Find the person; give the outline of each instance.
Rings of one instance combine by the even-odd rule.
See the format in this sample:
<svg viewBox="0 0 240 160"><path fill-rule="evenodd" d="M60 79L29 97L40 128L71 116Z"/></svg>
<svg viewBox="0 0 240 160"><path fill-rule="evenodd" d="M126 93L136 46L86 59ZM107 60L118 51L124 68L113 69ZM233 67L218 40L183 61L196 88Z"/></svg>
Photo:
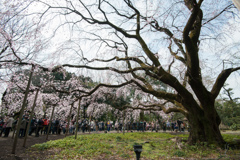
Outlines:
<svg viewBox="0 0 240 160"><path fill-rule="evenodd" d="M91 121L89 120L87 124L87 129L90 134L91 131Z"/></svg>
<svg viewBox="0 0 240 160"><path fill-rule="evenodd" d="M174 129L176 133L177 131L178 133L179 127L178 129L178 125L176 121Z"/></svg>
<svg viewBox="0 0 240 160"><path fill-rule="evenodd" d="M167 129L166 122L164 120L162 126L163 124L163 131L166 132L166 127Z"/></svg>
<svg viewBox="0 0 240 160"><path fill-rule="evenodd" d="M59 128L60 122L58 118L56 118L54 125L54 133L59 134Z"/></svg>
<svg viewBox="0 0 240 160"><path fill-rule="evenodd" d="M42 118L40 118L37 123L37 129L35 137L39 137L39 131L43 129L43 122Z"/></svg>
<svg viewBox="0 0 240 160"><path fill-rule="evenodd" d="M181 124L181 132L184 132L185 127L185 123L183 121Z"/></svg>
<svg viewBox="0 0 240 160"><path fill-rule="evenodd" d="M183 122L178 119L177 122L179 132L180 130L181 132L181 123Z"/></svg>
<svg viewBox="0 0 240 160"><path fill-rule="evenodd" d="M89 123L87 119L85 119L85 121L84 128L86 132L87 132L87 131L89 127Z"/></svg>
<svg viewBox="0 0 240 160"><path fill-rule="evenodd" d="M123 125L120 121L119 125L119 129L122 133L123 129Z"/></svg>
<svg viewBox="0 0 240 160"><path fill-rule="evenodd" d="M150 128L150 122L146 122L146 130L147 132Z"/></svg>
<svg viewBox="0 0 240 160"><path fill-rule="evenodd" d="M31 136L34 131L35 133L36 129L36 123L37 125L36 119L37 118L33 117L30 124L29 136Z"/></svg>
<svg viewBox="0 0 240 160"><path fill-rule="evenodd" d="M109 120L107 123L107 131L110 132L111 124Z"/></svg>
<svg viewBox="0 0 240 160"><path fill-rule="evenodd" d="M96 121L95 119L95 124L96 132L98 132L99 128L97 119Z"/></svg>
<svg viewBox="0 0 240 160"><path fill-rule="evenodd" d="M90 124L91 128L91 130L92 132L96 130L96 126L94 121L92 120Z"/></svg>
<svg viewBox="0 0 240 160"><path fill-rule="evenodd" d="M2 133L4 133L5 135L6 128L8 117L6 115L5 118L3 120L3 126L0 134L2 137Z"/></svg>
<svg viewBox="0 0 240 160"><path fill-rule="evenodd" d="M26 134L27 128L29 121L29 117L27 116L25 116L26 122L26 124L24 132L24 137Z"/></svg>
<svg viewBox="0 0 240 160"><path fill-rule="evenodd" d="M140 129L140 123L141 122L137 121L137 131L141 130Z"/></svg>
<svg viewBox="0 0 240 160"><path fill-rule="evenodd" d="M13 117L10 115L6 122L7 124L6 123L6 128L4 137L8 137L9 134L12 127L12 125L14 121Z"/></svg>
<svg viewBox="0 0 240 160"><path fill-rule="evenodd" d="M132 129L135 130L136 130L136 122L134 121L132 125Z"/></svg>
<svg viewBox="0 0 240 160"><path fill-rule="evenodd" d="M171 129L171 125L168 119L166 123L167 129L168 130L170 131Z"/></svg>
<svg viewBox="0 0 240 160"><path fill-rule="evenodd" d="M156 120L154 123L154 128L157 133L158 131L158 126L156 125L158 125Z"/></svg>
<svg viewBox="0 0 240 160"><path fill-rule="evenodd" d="M63 131L63 134L67 133L66 132L67 123L66 120L62 120L61 123L61 127Z"/></svg>
<svg viewBox="0 0 240 160"><path fill-rule="evenodd" d="M143 132L146 131L146 121L144 121L143 124Z"/></svg>
<svg viewBox="0 0 240 160"><path fill-rule="evenodd" d="M128 121L126 125L127 125L127 131L129 132L131 129L131 121Z"/></svg>
<svg viewBox="0 0 240 160"><path fill-rule="evenodd" d="M139 130L143 132L144 130L144 124L141 120L139 126Z"/></svg>
<svg viewBox="0 0 240 160"><path fill-rule="evenodd" d="M173 132L175 128L175 123L172 121L171 124L171 128Z"/></svg>
<svg viewBox="0 0 240 160"><path fill-rule="evenodd" d="M100 120L98 123L98 127L99 131L102 131L102 124Z"/></svg>
<svg viewBox="0 0 240 160"><path fill-rule="evenodd" d="M102 130L103 132L105 129L105 125L103 121L101 122Z"/></svg>
<svg viewBox="0 0 240 160"><path fill-rule="evenodd" d="M48 118L47 117L43 119L43 122L44 134L47 134L49 122Z"/></svg>
<svg viewBox="0 0 240 160"><path fill-rule="evenodd" d="M69 124L69 133L72 134L73 134L73 121L70 121Z"/></svg>
<svg viewBox="0 0 240 160"><path fill-rule="evenodd" d="M85 131L86 124L85 120L82 120L81 126L82 132L83 134Z"/></svg>
<svg viewBox="0 0 240 160"><path fill-rule="evenodd" d="M4 121L2 117L0 117L0 138L2 135L3 129Z"/></svg>
<svg viewBox="0 0 240 160"><path fill-rule="evenodd" d="M25 133L26 125L26 121L25 117L23 117L20 125L19 138L21 138L25 136L24 133Z"/></svg>
<svg viewBox="0 0 240 160"><path fill-rule="evenodd" d="M115 123L115 130L118 131L120 131L118 129L119 125L117 120Z"/></svg>
<svg viewBox="0 0 240 160"><path fill-rule="evenodd" d="M155 131L155 124L152 120L151 125L151 131L153 132L154 129Z"/></svg>

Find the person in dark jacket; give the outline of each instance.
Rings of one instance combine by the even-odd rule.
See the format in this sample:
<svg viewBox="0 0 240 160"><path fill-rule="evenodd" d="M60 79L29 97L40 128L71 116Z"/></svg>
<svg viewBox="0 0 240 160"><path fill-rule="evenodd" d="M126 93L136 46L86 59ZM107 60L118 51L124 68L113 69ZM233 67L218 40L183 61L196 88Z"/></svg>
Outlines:
<svg viewBox="0 0 240 160"><path fill-rule="evenodd" d="M36 128L37 123L36 118L35 120L35 116L31 121L30 126L29 135L31 136L34 131L35 133L37 126Z"/></svg>
<svg viewBox="0 0 240 160"><path fill-rule="evenodd" d="M19 137L21 138L25 136L24 133L25 133L26 125L26 121L25 117L23 117L20 125Z"/></svg>
<svg viewBox="0 0 240 160"><path fill-rule="evenodd" d="M37 131L35 136L38 137L39 137L39 131L43 129L43 122L42 118L40 118L37 123Z"/></svg>

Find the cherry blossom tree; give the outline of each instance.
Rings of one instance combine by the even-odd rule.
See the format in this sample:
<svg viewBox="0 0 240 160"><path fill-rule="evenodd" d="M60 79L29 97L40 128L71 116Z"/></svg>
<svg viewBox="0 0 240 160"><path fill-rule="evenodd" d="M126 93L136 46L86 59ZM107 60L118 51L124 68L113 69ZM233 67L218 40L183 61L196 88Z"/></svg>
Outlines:
<svg viewBox="0 0 240 160"><path fill-rule="evenodd" d="M47 48L46 46L47 41L42 34L41 29L45 24L36 26L35 19L34 15L28 14L28 8L33 2L33 0L24 0L12 1L4 0L0 2L0 20L1 18L0 26L0 69L1 75L0 73L1 90L4 91L9 84L7 84L12 76L22 67L26 69L29 65L31 66L37 58L39 62L43 62L44 58L40 58L38 53L43 50Z"/></svg>

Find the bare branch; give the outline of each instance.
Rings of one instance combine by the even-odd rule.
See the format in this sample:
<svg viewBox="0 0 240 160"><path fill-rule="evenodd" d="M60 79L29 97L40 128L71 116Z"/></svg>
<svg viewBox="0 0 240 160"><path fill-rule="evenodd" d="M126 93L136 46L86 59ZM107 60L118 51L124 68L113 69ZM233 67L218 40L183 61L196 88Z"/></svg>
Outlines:
<svg viewBox="0 0 240 160"><path fill-rule="evenodd" d="M207 24L217 18L225 12L234 7L233 4L231 4L226 7L219 13L205 22L202 24L203 26Z"/></svg>

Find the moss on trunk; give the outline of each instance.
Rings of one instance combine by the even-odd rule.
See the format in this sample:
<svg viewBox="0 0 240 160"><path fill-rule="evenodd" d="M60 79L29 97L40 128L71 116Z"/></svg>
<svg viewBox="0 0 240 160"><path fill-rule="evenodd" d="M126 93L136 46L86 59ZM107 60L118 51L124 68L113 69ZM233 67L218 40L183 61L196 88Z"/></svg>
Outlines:
<svg viewBox="0 0 240 160"><path fill-rule="evenodd" d="M218 146L221 146L225 144L225 141L224 141L220 131L219 126L220 123L217 115L206 113L208 114L201 113L199 114L193 114L189 116L188 117L190 128L190 132L188 140L189 145L190 144L195 144L201 142L205 142L209 144L214 144Z"/></svg>

